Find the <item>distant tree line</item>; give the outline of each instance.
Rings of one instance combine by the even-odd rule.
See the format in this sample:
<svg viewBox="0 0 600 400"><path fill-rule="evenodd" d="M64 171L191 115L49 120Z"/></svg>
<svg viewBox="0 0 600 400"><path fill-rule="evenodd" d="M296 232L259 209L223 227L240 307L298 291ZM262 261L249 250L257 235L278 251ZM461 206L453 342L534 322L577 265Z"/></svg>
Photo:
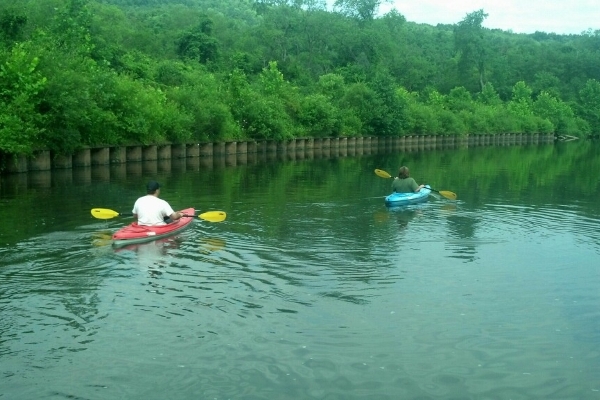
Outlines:
<svg viewBox="0 0 600 400"><path fill-rule="evenodd" d="M582 136L600 132L600 31L569 35L547 33L521 34L484 28L485 12L478 9L453 25L431 26L409 22L396 10L379 17L377 11L383 0L338 0L330 11L322 0L21 0L0 3L0 154L29 154L38 149L49 149L58 154L69 154L83 146L250 139L281 139L297 137L394 136L409 134L457 135L499 133L549 133Z"/></svg>

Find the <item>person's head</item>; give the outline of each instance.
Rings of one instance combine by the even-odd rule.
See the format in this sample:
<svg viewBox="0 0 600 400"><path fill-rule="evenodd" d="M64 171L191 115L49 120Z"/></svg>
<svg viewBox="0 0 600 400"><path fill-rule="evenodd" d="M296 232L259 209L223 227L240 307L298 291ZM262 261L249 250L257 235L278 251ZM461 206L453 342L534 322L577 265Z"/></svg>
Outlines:
<svg viewBox="0 0 600 400"><path fill-rule="evenodd" d="M151 195L157 194L158 190L159 192L160 187L159 183L153 180L149 181L146 186L147 194L153 194Z"/></svg>
<svg viewBox="0 0 600 400"><path fill-rule="evenodd" d="M398 177L401 179L409 178L410 174L408 167L404 166L403 166L399 168Z"/></svg>

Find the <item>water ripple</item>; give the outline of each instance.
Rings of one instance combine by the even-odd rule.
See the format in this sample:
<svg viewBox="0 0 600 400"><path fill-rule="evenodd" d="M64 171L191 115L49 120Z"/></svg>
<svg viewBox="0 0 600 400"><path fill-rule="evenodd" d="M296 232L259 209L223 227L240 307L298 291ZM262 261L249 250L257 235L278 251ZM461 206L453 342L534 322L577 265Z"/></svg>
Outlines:
<svg viewBox="0 0 600 400"><path fill-rule="evenodd" d="M257 199L231 204L226 224L198 223L175 237L114 250L108 238L123 222L83 222L74 229L59 228L0 247L0 371L2 390L16 398L232 398L277 399L518 398L592 398L599 389L598 239L599 221L580 204L552 205L502 204L502 197L477 206L465 201L450 204L437 199L418 207L389 210L365 194L311 202L294 199L273 210Z"/></svg>

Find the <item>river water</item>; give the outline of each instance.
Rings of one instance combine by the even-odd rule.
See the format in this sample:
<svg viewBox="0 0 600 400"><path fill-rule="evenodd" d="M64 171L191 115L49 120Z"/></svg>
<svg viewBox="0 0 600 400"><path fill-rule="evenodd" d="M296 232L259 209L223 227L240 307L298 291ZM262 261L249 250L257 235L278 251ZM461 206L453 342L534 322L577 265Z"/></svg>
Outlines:
<svg viewBox="0 0 600 400"><path fill-rule="evenodd" d="M242 165L194 160L90 168L3 176L0 186L0 399L600 399L600 220L599 145L590 141L526 146L468 148L311 159L262 159ZM170 239L119 249L111 247L110 234L130 221L126 216L104 221L92 218L90 209L100 207L128 213L150 177L162 182L162 196L175 207L227 211L227 221L215 224L197 219L190 228ZM392 183L372 173L376 167L394 174L400 165L408 165L417 182L457 193L457 202L433 195L426 204L388 210L382 202Z"/></svg>

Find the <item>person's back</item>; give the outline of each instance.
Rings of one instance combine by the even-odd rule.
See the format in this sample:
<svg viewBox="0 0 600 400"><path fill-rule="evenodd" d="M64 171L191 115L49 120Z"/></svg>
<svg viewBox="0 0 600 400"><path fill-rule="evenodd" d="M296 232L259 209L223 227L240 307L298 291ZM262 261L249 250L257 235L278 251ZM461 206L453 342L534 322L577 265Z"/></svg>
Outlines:
<svg viewBox="0 0 600 400"><path fill-rule="evenodd" d="M134 205L132 212L139 225L151 226L164 225L168 222L176 221L177 220L184 216L183 211L175 212L167 202L159 198L160 190L160 185L155 181L150 181L147 185L147 195L137 199Z"/></svg>
<svg viewBox="0 0 600 400"><path fill-rule="evenodd" d="M413 193L417 191L418 185L414 179L410 177L402 179L396 177L392 183L392 191L399 193Z"/></svg>
<svg viewBox="0 0 600 400"><path fill-rule="evenodd" d="M166 224L165 217L171 215L173 211L169 204L165 201L152 195L147 195L139 198L134 204L133 213L137 215L137 220L139 225L153 226Z"/></svg>
<svg viewBox="0 0 600 400"><path fill-rule="evenodd" d="M419 191L424 185L418 185L414 179L410 177L410 173L408 167L402 166L399 170L398 177L395 178L392 183L392 191L398 193L414 193Z"/></svg>

